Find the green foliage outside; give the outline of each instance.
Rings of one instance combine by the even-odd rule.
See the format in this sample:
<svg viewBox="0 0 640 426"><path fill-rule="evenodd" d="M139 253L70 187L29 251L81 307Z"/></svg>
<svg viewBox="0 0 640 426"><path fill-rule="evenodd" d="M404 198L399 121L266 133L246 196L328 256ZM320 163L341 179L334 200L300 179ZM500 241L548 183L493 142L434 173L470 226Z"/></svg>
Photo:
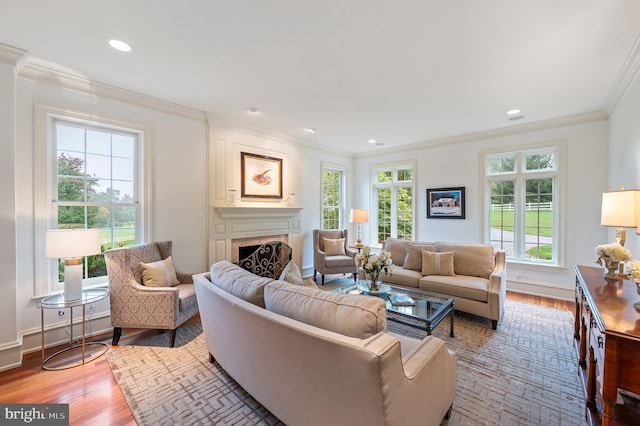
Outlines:
<svg viewBox="0 0 640 426"><path fill-rule="evenodd" d="M396 232L397 238L413 240L413 206L413 196L411 187L404 187L396 186L396 200L397 225ZM394 202L391 188L379 188L377 193L378 197L378 243L382 243L388 238L393 236L392 229L392 203ZM393 181L392 170L378 171L377 180L380 183L387 183ZM412 177L412 169L402 169L397 171L397 176L396 181L411 181Z"/></svg>
<svg viewBox="0 0 640 426"><path fill-rule="evenodd" d="M525 229L528 235L544 237L553 237L553 212L549 211L527 211L525 214ZM514 211L506 211L502 212L491 212L491 227L497 229L504 229L512 232L514 228ZM547 260L551 260L552 256L552 246L548 245L543 245L526 250L527 254L532 257Z"/></svg>
<svg viewBox="0 0 640 426"><path fill-rule="evenodd" d="M342 173L340 171L324 170L323 173L323 190L322 199L323 212L322 229L336 229L340 228L340 222L341 180Z"/></svg>

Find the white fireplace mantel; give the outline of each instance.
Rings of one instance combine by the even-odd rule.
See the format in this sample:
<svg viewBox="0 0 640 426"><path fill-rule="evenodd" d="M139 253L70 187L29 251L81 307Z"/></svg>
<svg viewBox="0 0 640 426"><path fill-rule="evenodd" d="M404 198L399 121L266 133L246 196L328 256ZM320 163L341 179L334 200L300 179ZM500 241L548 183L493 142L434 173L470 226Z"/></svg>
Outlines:
<svg viewBox="0 0 640 426"><path fill-rule="evenodd" d="M290 218L298 215L302 208L300 207L284 207L280 206L268 207L259 207L249 206L245 207L239 206L217 206L214 208L218 211L221 218L226 219L254 218L258 217L269 218Z"/></svg>

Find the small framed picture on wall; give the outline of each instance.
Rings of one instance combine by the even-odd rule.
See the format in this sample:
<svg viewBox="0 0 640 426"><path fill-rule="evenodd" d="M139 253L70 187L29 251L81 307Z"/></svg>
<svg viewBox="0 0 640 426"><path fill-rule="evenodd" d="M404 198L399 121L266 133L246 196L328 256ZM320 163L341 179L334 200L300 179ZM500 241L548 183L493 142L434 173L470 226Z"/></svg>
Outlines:
<svg viewBox="0 0 640 426"><path fill-rule="evenodd" d="M451 187L449 188L432 188L426 190L427 208L427 218L438 218L461 219L465 219L465 187Z"/></svg>
<svg viewBox="0 0 640 426"><path fill-rule="evenodd" d="M282 177L282 159L250 153L241 152L241 197L269 198L282 199L283 186Z"/></svg>

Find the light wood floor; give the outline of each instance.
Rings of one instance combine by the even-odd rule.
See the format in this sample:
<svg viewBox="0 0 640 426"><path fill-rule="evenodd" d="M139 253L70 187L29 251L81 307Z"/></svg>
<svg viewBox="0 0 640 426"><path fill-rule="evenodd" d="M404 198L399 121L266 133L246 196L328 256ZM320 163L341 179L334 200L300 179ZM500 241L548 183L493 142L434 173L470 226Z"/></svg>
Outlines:
<svg viewBox="0 0 640 426"><path fill-rule="evenodd" d="M70 404L70 425L132 425L136 424L104 356L82 366L58 371L46 371L41 369L41 352L25 355L22 367L0 373L0 403L31 403L35 404L58 403ZM508 292L507 299L567 310L573 313L574 303ZM123 330L123 336L120 341L120 345L126 345L153 335L157 331L147 330ZM56 349L49 349L46 354L54 353ZM188 322L199 321L197 316ZM117 350L118 346L110 347L110 350Z"/></svg>

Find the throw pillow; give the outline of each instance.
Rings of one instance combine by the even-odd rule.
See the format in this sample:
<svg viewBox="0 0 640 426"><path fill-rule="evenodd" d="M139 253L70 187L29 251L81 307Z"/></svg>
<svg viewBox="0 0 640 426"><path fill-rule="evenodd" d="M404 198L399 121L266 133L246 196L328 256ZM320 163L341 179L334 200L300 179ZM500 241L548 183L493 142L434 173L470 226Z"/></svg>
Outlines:
<svg viewBox="0 0 640 426"><path fill-rule="evenodd" d="M422 250L422 275L447 275L451 276L455 275L454 270L454 252L433 252L426 250Z"/></svg>
<svg viewBox="0 0 640 426"><path fill-rule="evenodd" d="M435 252L435 246L431 244L420 244L409 243L407 246L407 254L405 258L403 268L418 271L422 271L422 250L426 250Z"/></svg>
<svg viewBox="0 0 640 426"><path fill-rule="evenodd" d="M324 250L325 254L328 256L342 255L346 255L344 246L345 242L345 238L335 239L331 239L323 238Z"/></svg>
<svg viewBox="0 0 640 426"><path fill-rule="evenodd" d="M279 278L279 280L285 281L297 285L304 285L303 279L300 271L296 263L292 260L287 264Z"/></svg>
<svg viewBox="0 0 640 426"><path fill-rule="evenodd" d="M304 284L303 282L304 287L309 287L317 289L319 288L316 283L312 278L308 278L304 279Z"/></svg>
<svg viewBox="0 0 640 426"><path fill-rule="evenodd" d="M155 287L163 287L174 286L179 284L172 260L171 256L165 258L167 259L149 263L139 262L142 269L142 284L146 286Z"/></svg>

